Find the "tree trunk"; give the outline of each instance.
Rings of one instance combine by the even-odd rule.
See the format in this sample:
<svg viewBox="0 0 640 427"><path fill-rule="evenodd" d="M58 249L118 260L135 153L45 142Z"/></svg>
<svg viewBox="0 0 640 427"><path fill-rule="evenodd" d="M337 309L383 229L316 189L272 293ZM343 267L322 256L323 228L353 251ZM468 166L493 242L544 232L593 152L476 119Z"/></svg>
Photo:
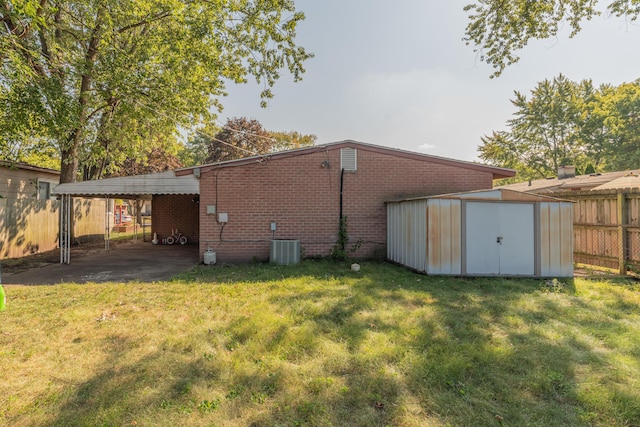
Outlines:
<svg viewBox="0 0 640 427"><path fill-rule="evenodd" d="M61 166L60 183L71 183L76 182L79 162L78 161L78 151L79 141L77 136L79 132L76 130L71 137L70 137L66 147L61 150Z"/></svg>
<svg viewBox="0 0 640 427"><path fill-rule="evenodd" d="M79 151L84 135L84 129L87 124L89 101L88 97L92 88L93 72L94 67L97 56L97 50L100 39L100 31L103 9L99 8L96 15L96 25L92 32L84 59L85 65L85 71L81 76L80 88L78 96L79 113L78 116L78 125L71 133L66 144L61 149L61 170L60 183L71 183L76 182L79 166Z"/></svg>

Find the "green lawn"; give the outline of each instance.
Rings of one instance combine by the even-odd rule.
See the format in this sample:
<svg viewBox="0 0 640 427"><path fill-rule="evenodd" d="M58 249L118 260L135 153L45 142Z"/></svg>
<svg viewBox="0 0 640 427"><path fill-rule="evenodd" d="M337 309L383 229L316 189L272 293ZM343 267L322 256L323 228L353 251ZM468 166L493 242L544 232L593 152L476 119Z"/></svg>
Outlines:
<svg viewBox="0 0 640 427"><path fill-rule="evenodd" d="M169 283L100 284L23 287L7 286L7 310L0 313L0 425L121 426L132 425L257 426L640 426L640 286L630 282L576 280L567 284L537 280L468 279L422 276L389 264L363 263L359 272L329 261L308 261L293 267L262 265L199 268Z"/></svg>

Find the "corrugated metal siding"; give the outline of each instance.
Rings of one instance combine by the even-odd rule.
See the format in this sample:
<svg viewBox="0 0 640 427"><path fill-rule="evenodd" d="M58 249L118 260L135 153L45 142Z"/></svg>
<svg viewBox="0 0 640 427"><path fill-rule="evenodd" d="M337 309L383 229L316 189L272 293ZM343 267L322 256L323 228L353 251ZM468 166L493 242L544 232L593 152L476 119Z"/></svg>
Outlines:
<svg viewBox="0 0 640 427"><path fill-rule="evenodd" d="M414 201L407 201L387 204L387 258L390 260L422 272L426 272L426 200L418 200Z"/></svg>
<svg viewBox="0 0 640 427"><path fill-rule="evenodd" d="M108 178L99 180L60 184L56 188L54 193L58 195L67 194L75 196L129 196L140 195L199 194L199 184L198 180L194 175L176 176L173 171L167 171L158 173L142 175Z"/></svg>
<svg viewBox="0 0 640 427"><path fill-rule="evenodd" d="M541 202L539 206L540 248L540 275L543 277L573 277L573 203L563 203Z"/></svg>
<svg viewBox="0 0 640 427"><path fill-rule="evenodd" d="M437 197L400 201L387 204L387 255L388 259L419 271L435 275L462 275L473 275L462 263L468 261L468 254L463 253L469 236L463 236L463 232L470 233L470 229L463 227L463 204L486 203L484 196L472 202L466 192L459 195ZM524 194L515 198L511 194L509 201L494 201L497 207L504 206L505 216L498 219L502 222L510 222L502 226L508 226L517 231L521 228L529 230L528 246L531 250L525 254L527 265L527 270L506 271L498 270L495 274L519 275L543 277L573 277L573 203L556 200L542 201L537 197ZM523 204L529 206L531 214L525 217L509 208ZM521 220L525 220L525 224L519 224Z"/></svg>
<svg viewBox="0 0 640 427"><path fill-rule="evenodd" d="M432 274L461 274L461 201L453 199L429 199L427 205L428 246L427 255L427 273Z"/></svg>

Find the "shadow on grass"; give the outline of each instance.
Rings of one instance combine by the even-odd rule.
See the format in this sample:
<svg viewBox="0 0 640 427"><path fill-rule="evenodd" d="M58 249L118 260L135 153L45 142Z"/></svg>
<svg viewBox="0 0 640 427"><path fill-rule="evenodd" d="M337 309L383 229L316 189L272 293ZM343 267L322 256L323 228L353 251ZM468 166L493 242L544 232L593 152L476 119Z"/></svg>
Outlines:
<svg viewBox="0 0 640 427"><path fill-rule="evenodd" d="M180 414L190 414L198 409L198 402L189 399L191 389L195 383L208 381L217 375L211 366L206 366L206 360L199 359L191 363L176 362L174 353L170 351L159 351L151 353L133 363L121 362L132 358L131 353L136 347L136 339L121 335L107 337L103 344L105 351L109 356L102 364L102 370L86 381L68 388L61 398L65 401L52 425L63 426L110 425L146 425L145 420L153 419L155 414L168 410Z"/></svg>
<svg viewBox="0 0 640 427"><path fill-rule="evenodd" d="M224 406L230 425L476 425L640 425L640 403L637 392L627 391L621 374L610 373L619 347L632 356L640 350L638 338L618 343L616 336L638 332L621 315L633 312L637 304L626 301L623 294L613 298L604 311L588 299L577 297L574 283L561 284L538 280L448 278L422 276L388 264L364 264L360 272L352 272L346 265L316 260L294 268L260 265L213 269L199 268L175 280L210 284L209 291L216 292L217 284L239 288L232 298L243 298L243 289L262 295L257 306L223 324L203 323L189 340L215 340L227 359L204 353L185 358L179 354L194 353L193 344L165 345L135 362L124 364L138 344L122 334L109 337L103 344L108 357L101 366L105 369L67 393L55 425L119 425L150 420L198 425ZM153 379L160 374L164 380L158 385ZM209 390L206 398L195 390ZM161 419L153 413L165 412Z"/></svg>

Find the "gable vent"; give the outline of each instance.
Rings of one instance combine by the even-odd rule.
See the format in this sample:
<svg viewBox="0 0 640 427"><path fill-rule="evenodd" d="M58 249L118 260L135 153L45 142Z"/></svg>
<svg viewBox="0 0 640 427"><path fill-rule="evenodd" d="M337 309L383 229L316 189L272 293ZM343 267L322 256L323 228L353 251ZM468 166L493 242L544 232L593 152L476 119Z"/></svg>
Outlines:
<svg viewBox="0 0 640 427"><path fill-rule="evenodd" d="M348 171L357 171L357 152L355 148L341 148L341 169Z"/></svg>

